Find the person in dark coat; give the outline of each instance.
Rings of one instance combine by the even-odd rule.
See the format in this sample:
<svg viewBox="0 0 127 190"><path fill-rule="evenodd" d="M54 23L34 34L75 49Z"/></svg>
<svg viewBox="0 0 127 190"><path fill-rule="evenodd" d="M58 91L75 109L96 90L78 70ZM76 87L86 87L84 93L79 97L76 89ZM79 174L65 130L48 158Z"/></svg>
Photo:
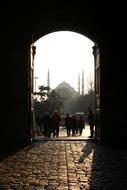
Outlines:
<svg viewBox="0 0 127 190"><path fill-rule="evenodd" d="M65 125L67 132L67 136L70 136L71 135L72 123L72 119L69 114L68 112L65 118Z"/></svg>
<svg viewBox="0 0 127 190"><path fill-rule="evenodd" d="M75 115L73 115L72 118L72 136L75 136L76 134L76 133L78 126L77 119Z"/></svg>
<svg viewBox="0 0 127 190"><path fill-rule="evenodd" d="M52 127L53 137L57 137L58 139L59 135L59 124L61 120L61 118L58 112L56 110L52 115Z"/></svg>
<svg viewBox="0 0 127 190"><path fill-rule="evenodd" d="M35 120L37 127L37 133L40 135L42 135L42 128L41 117L38 115L35 116Z"/></svg>
<svg viewBox="0 0 127 190"><path fill-rule="evenodd" d="M88 120L90 128L90 137L92 138L94 135L94 127L95 123L94 114L90 108L88 108L88 113L89 111L88 116Z"/></svg>
<svg viewBox="0 0 127 190"><path fill-rule="evenodd" d="M85 129L85 120L83 116L80 116L78 122L79 130L79 134L82 135L83 129L84 127Z"/></svg>
<svg viewBox="0 0 127 190"><path fill-rule="evenodd" d="M44 137L47 138L51 137L51 129L52 121L50 116L47 111L42 118L43 132Z"/></svg>

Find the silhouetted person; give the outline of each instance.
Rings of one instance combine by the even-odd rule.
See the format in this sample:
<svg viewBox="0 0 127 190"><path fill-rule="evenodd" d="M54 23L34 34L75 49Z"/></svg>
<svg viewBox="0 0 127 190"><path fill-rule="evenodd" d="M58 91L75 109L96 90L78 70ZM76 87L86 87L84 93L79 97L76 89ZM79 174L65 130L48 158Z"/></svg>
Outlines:
<svg viewBox="0 0 127 190"><path fill-rule="evenodd" d="M82 135L83 129L85 126L85 120L83 116L80 116L78 122L79 130L79 134Z"/></svg>
<svg viewBox="0 0 127 190"><path fill-rule="evenodd" d="M42 128L41 119L39 115L37 115L35 116L35 120L37 127L37 132L38 134L42 134Z"/></svg>
<svg viewBox="0 0 127 190"><path fill-rule="evenodd" d="M88 108L88 113L89 111L88 116L88 120L90 128L90 137L93 137L94 135L94 127L95 123L94 114L90 108Z"/></svg>
<svg viewBox="0 0 127 190"><path fill-rule="evenodd" d="M57 111L55 111L52 115L52 127L53 137L57 136L56 137L58 138L59 136L59 124L61 120L61 118Z"/></svg>
<svg viewBox="0 0 127 190"><path fill-rule="evenodd" d="M51 135L51 124L52 124L50 115L46 112L42 118L43 132L45 138L48 137L48 139Z"/></svg>
<svg viewBox="0 0 127 190"><path fill-rule="evenodd" d="M69 114L70 113L67 113L65 119L65 125L67 132L67 136L70 136L72 127L72 119Z"/></svg>
<svg viewBox="0 0 127 190"><path fill-rule="evenodd" d="M72 136L75 136L76 135L77 127L78 129L77 119L75 115L73 115L72 118Z"/></svg>

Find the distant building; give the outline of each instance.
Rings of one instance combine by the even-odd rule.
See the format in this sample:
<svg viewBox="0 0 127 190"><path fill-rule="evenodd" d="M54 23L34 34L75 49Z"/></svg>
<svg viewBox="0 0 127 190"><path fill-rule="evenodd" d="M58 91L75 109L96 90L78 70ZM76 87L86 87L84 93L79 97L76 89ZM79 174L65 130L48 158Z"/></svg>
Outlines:
<svg viewBox="0 0 127 190"><path fill-rule="evenodd" d="M47 90L47 93L50 94L50 75L49 70L48 68L47 81L47 85L49 88L49 90Z"/></svg>
<svg viewBox="0 0 127 190"><path fill-rule="evenodd" d="M58 85L55 89L55 91L66 90L68 90L72 95L73 96L78 95L78 93L71 85L64 81Z"/></svg>
<svg viewBox="0 0 127 190"><path fill-rule="evenodd" d="M80 73L78 76L78 92L80 95Z"/></svg>
<svg viewBox="0 0 127 190"><path fill-rule="evenodd" d="M65 81L61 83L53 90L57 91L55 92L60 95L60 96L63 100L63 106L61 110L63 113L70 112L71 112L71 109L72 103L75 98L79 96L79 93L72 87L67 83Z"/></svg>
<svg viewBox="0 0 127 190"><path fill-rule="evenodd" d="M84 69L82 69L82 90L81 94L84 95Z"/></svg>
<svg viewBox="0 0 127 190"><path fill-rule="evenodd" d="M84 69L82 69L81 77L80 78L80 74L78 74L78 93L84 95ZM81 93L80 90L80 86L81 88ZM81 82L80 81L81 78Z"/></svg>

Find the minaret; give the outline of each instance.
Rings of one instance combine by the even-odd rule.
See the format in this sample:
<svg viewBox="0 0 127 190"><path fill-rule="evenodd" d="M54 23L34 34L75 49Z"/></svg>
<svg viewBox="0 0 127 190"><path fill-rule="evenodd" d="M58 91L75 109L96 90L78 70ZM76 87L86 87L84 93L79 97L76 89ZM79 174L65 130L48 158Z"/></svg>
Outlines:
<svg viewBox="0 0 127 190"><path fill-rule="evenodd" d="M82 95L84 95L84 69L82 69Z"/></svg>
<svg viewBox="0 0 127 190"><path fill-rule="evenodd" d="M49 70L48 68L47 80L47 86L50 88L50 77ZM50 89L47 91L48 95L50 93Z"/></svg>
<svg viewBox="0 0 127 190"><path fill-rule="evenodd" d="M80 95L80 73L78 76L78 92Z"/></svg>

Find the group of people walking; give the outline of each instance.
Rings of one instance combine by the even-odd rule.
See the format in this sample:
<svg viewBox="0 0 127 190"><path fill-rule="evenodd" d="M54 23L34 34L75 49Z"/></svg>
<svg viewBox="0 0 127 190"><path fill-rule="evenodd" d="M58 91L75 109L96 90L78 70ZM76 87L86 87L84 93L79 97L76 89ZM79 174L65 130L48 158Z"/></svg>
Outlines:
<svg viewBox="0 0 127 190"><path fill-rule="evenodd" d="M62 119L58 112L56 111L51 115L47 112L44 114L42 118L38 119L38 125L39 125L41 129L40 129L43 134L45 138L54 137L59 137L59 131L60 123ZM80 115L78 118L75 114L73 115L69 115L71 114L67 113L64 119L64 125L66 129L67 137L72 136L80 135L81 136L86 123L85 118L82 116ZM94 135L94 115L90 108L88 108L89 113L87 118L89 123L90 129L90 137L93 137Z"/></svg>
<svg viewBox="0 0 127 190"><path fill-rule="evenodd" d="M45 113L41 119L41 123L43 127L43 134L45 138L53 136L53 137L57 137L58 139L59 135L59 126L61 119L61 118L58 112L56 111L50 116L48 112Z"/></svg>
<svg viewBox="0 0 127 190"><path fill-rule="evenodd" d="M58 112L56 111L54 112L52 112L54 113L50 116L48 112L44 112L46 113L41 117L37 116L39 117L36 117L36 123L39 129L39 132L46 138L52 137L50 136L57 137L58 139L59 135L59 126L61 119L61 118Z"/></svg>
<svg viewBox="0 0 127 190"><path fill-rule="evenodd" d="M77 119L76 115L74 115L70 116L68 112L65 118L65 125L67 132L67 136L72 136L70 135L75 136L77 134L82 135L83 128L85 128L85 118L83 116L79 116Z"/></svg>

